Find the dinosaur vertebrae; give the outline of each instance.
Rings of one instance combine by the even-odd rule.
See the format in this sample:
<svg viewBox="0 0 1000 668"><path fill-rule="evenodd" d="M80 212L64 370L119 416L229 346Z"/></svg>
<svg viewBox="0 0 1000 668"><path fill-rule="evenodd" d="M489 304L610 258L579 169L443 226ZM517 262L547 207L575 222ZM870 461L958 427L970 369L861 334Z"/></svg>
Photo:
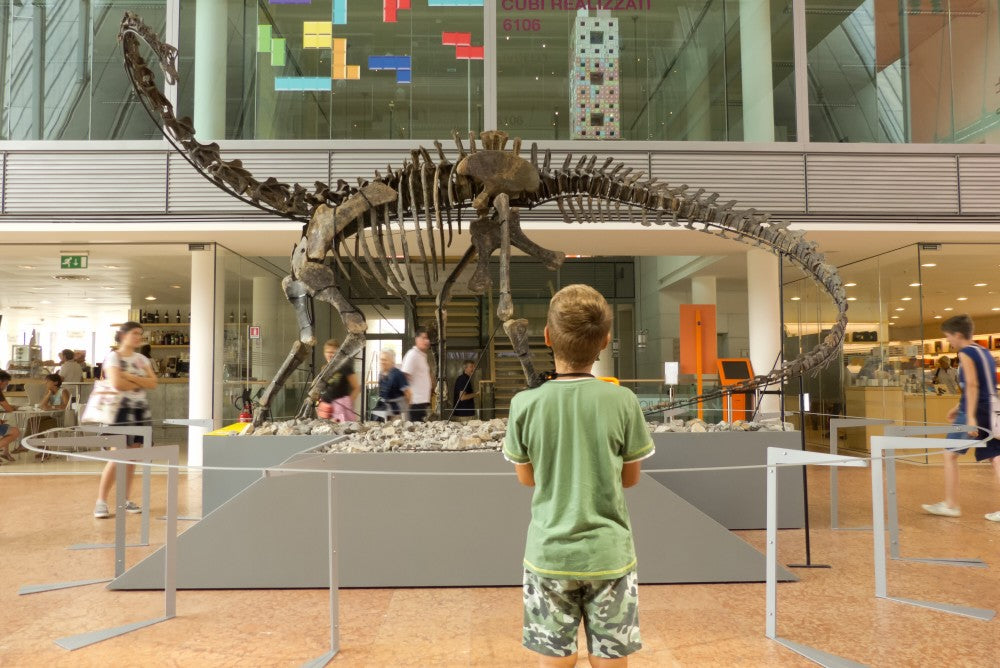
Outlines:
<svg viewBox="0 0 1000 668"><path fill-rule="evenodd" d="M455 212L460 234L462 209L481 207L490 188L489 182L477 182L459 172L447 158L439 142L435 142L437 161L423 147L413 151L399 170L388 166L385 176L376 171L373 181L358 180L357 188L340 179L334 188L317 180L312 191L269 178L261 183L237 160L223 161L217 143L203 144L196 140L190 118L176 119L171 103L157 88L155 77L139 53L139 38L151 46L169 83L176 82L176 48L163 43L137 15L127 12L118 35L123 44L126 69L145 108L161 126L166 137L197 170L222 189L247 203L308 224L305 233L316 253L331 249L337 268L346 276L348 272L340 250L353 240L354 250L347 250L363 283L376 282L387 292L402 298L413 292L433 295L432 282L438 279L438 257L443 267L446 248L453 242L452 216ZM770 220L769 214L734 208L736 201L718 203L719 194L661 183L607 157L599 165L597 155L584 155L574 164L570 154L560 167L553 168L551 151L546 150L540 164L537 145L531 145L531 162L539 172L538 189L511 194L510 206L532 209L554 200L567 223L608 223L622 218L621 205L625 205L628 218L645 226L669 225L718 235L765 248L794 262L830 294L839 312L827 336L812 350L762 377L702 395L703 399L775 384L828 364L838 354L847 324L847 301L838 273L799 231L788 230L788 222ZM495 131L481 134L484 151L503 151L508 135ZM406 234L408 217L417 232L415 253L411 253ZM460 160L468 155L457 132L454 137ZM412 265L415 257L422 269L422 285L418 284ZM469 154L477 152L474 134L470 133ZM520 139L514 139L513 155L520 153ZM322 262L323 256L308 258Z"/></svg>

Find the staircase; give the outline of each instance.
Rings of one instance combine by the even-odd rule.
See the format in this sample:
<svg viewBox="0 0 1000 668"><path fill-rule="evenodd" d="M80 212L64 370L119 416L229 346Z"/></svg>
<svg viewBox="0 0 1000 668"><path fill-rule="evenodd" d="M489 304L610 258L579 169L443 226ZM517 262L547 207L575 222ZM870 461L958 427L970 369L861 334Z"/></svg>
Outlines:
<svg viewBox="0 0 1000 668"><path fill-rule="evenodd" d="M501 330L493 342L491 356L494 366L494 398L497 416L502 417L508 414L510 403L514 395L526 387L526 382L522 367L507 336ZM537 373L554 369L554 363L551 351L545 344L542 335L529 338L530 353Z"/></svg>
<svg viewBox="0 0 1000 668"><path fill-rule="evenodd" d="M447 316L445 334L446 343L449 348L457 346L479 348L482 336L479 299L472 299L454 299L447 305ZM436 305L434 299L421 299L416 301L416 317L418 326L436 327Z"/></svg>

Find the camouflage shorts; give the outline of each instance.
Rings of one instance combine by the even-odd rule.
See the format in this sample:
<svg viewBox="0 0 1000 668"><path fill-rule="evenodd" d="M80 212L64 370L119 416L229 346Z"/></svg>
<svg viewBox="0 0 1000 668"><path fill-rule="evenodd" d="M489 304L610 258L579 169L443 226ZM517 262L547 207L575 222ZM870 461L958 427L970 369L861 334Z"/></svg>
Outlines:
<svg viewBox="0 0 1000 668"><path fill-rule="evenodd" d="M543 578L525 568L523 584L524 613L523 646L546 656L562 657L576 653L579 624L583 621L587 637L588 650L591 655L602 658L621 658L637 651L641 648L638 620L638 591L637 576L634 570L618 579L606 580L568 580Z"/></svg>

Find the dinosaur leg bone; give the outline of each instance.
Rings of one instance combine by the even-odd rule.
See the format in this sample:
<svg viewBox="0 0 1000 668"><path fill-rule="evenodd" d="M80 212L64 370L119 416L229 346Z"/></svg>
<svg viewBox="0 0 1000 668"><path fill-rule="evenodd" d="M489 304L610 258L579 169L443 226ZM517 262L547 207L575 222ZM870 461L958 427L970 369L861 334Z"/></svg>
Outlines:
<svg viewBox="0 0 1000 668"><path fill-rule="evenodd" d="M348 333L334 357L326 364L313 380L297 417L308 417L319 398L329 378L350 359L363 349L365 344L366 320L362 312L348 300L335 285L335 274L330 268L320 264L310 263L301 274L302 281L310 288L314 298L334 306L340 314Z"/></svg>
<svg viewBox="0 0 1000 668"><path fill-rule="evenodd" d="M494 201L500 224L500 295L497 314L520 362L529 387L537 386L538 380L531 357L528 339L528 321L524 319L513 319L514 310L510 289L511 219L518 214L510 210L508 196L502 193Z"/></svg>
<svg viewBox="0 0 1000 668"><path fill-rule="evenodd" d="M294 309L300 326L299 337L294 343L290 352L265 390L254 412L253 425L258 426L269 416L271 403L274 393L283 387L287 379L310 355L315 343L309 307L309 298L306 286L289 275L281 282L287 299Z"/></svg>
<svg viewBox="0 0 1000 668"><path fill-rule="evenodd" d="M542 262L549 270L557 270L565 260L565 253L550 250L540 246L530 239L522 230L520 225L519 208L512 208L509 215L509 240L513 246Z"/></svg>

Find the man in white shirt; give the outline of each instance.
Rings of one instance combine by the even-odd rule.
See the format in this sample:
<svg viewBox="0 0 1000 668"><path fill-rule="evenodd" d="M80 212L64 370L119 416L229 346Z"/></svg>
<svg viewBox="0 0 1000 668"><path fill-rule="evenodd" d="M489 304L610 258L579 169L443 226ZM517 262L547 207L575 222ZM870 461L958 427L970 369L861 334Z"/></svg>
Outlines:
<svg viewBox="0 0 1000 668"><path fill-rule="evenodd" d="M430 347L430 340L427 329L419 326L415 331L414 347L407 352L403 359L401 369L406 376L411 394L409 410L409 421L424 421L430 406L433 383L427 353Z"/></svg>
<svg viewBox="0 0 1000 668"><path fill-rule="evenodd" d="M79 363L75 361L75 352L69 349L66 349L60 352L61 363L59 373L64 383L78 383L82 381L83 373L82 367Z"/></svg>

